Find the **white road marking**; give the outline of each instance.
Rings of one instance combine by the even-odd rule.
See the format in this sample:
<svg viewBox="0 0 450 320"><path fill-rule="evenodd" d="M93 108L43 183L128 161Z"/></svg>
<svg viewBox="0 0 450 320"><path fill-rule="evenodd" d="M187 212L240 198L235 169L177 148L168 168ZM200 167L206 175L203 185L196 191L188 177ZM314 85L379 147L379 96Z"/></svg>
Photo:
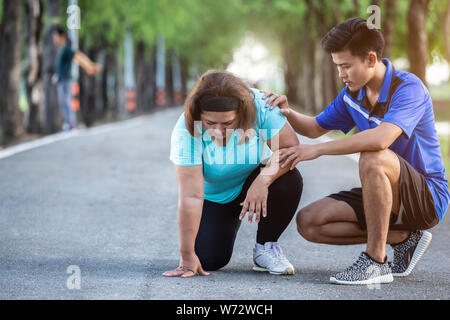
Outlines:
<svg viewBox="0 0 450 320"><path fill-rule="evenodd" d="M0 160L13 156L17 154L41 147L53 143L60 141L66 140L74 137L85 136L92 136L112 131L117 129L130 128L138 126L144 123L148 116L142 116L130 119L113 123L102 125L96 127L90 128L78 129L66 132L61 132L49 135L45 137L28 142L22 143L15 146L10 147L0 151Z"/></svg>

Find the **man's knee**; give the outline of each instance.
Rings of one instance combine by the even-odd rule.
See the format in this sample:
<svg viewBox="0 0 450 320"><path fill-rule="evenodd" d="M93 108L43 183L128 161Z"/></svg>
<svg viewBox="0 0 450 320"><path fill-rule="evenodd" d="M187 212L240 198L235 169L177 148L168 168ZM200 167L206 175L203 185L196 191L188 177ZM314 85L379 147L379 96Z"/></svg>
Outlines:
<svg viewBox="0 0 450 320"><path fill-rule="evenodd" d="M362 175L373 172L378 172L378 171L382 172L384 167L386 163L386 155L387 151L385 150L383 151L371 151L361 152L360 157L359 164L359 168L360 176L364 176Z"/></svg>

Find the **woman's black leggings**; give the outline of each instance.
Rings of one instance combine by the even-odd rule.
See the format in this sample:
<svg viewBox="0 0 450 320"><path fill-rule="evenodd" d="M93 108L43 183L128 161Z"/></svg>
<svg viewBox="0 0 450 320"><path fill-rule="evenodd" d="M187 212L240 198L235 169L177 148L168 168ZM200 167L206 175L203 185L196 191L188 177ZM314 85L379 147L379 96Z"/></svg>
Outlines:
<svg viewBox="0 0 450 320"><path fill-rule="evenodd" d="M242 209L240 203L244 201L246 197L247 191L254 180L260 172L262 166L260 164L250 175L246 180L242 190L238 197L230 203L222 204L211 202L207 200L204 201L201 220L195 244L195 251L201 263L204 270L217 270L227 265L230 260L232 253L237 232L240 226L239 216ZM302 176L298 170L295 169L286 173L280 177L269 186L267 205L267 217L260 217L257 233L257 243L262 244L266 242L276 242L288 225L294 216L300 200L303 188Z"/></svg>

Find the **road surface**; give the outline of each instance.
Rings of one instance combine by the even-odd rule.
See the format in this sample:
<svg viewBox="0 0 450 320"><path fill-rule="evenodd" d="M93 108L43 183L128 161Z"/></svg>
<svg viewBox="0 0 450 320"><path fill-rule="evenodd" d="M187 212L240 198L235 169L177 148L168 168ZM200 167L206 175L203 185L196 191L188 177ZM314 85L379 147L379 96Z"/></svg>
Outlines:
<svg viewBox="0 0 450 320"><path fill-rule="evenodd" d="M447 216L443 222L432 230L433 240L428 250L411 275L405 279L397 279L391 284L374 287L333 285L328 282L330 275L342 270L354 262L364 246L332 246L309 243L298 235L294 220L280 239L285 253L297 270L294 276L276 276L252 271L252 249L255 243L256 225L243 222L237 237L234 253L228 266L207 276L187 279L161 277L163 272L178 265L178 239L176 218L177 186L173 166L169 160L170 133L182 109L177 107L121 123L109 125L64 136L27 151L13 153L0 159L0 299L249 299L253 300L270 299L450 299L450 221ZM298 165L304 179L304 191L299 208L333 192L360 185L357 173L357 163L353 157L325 157ZM392 258L392 250L388 247L388 256ZM80 282L71 281L79 275ZM313 143L302 138L302 142Z"/></svg>

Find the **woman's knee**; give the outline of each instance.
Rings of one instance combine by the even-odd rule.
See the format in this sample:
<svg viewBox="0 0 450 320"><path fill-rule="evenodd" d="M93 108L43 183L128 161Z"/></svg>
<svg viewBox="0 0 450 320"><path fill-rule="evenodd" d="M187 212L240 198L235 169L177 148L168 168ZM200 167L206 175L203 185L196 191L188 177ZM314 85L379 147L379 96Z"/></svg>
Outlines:
<svg viewBox="0 0 450 320"><path fill-rule="evenodd" d="M292 170L287 172L278 178L271 186L271 192L276 193L281 193L284 198L289 197L300 198L303 190L303 178L301 174L296 167Z"/></svg>
<svg viewBox="0 0 450 320"><path fill-rule="evenodd" d="M212 256L200 257L199 255L199 259L203 269L206 271L215 271L220 269L226 266L229 262L231 258L231 256L224 256L216 257Z"/></svg>

